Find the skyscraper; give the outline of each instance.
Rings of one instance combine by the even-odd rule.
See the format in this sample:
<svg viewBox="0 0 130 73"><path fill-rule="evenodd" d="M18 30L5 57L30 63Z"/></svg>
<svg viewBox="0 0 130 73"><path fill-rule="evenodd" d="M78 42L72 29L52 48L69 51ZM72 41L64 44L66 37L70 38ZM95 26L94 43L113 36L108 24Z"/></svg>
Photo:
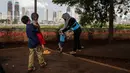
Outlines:
<svg viewBox="0 0 130 73"><path fill-rule="evenodd" d="M17 23L19 22L20 15L19 8L19 2L15 2L14 9L14 22Z"/></svg>
<svg viewBox="0 0 130 73"><path fill-rule="evenodd" d="M25 12L26 14L25 8L26 7L22 7L22 16L26 15Z"/></svg>
<svg viewBox="0 0 130 73"><path fill-rule="evenodd" d="M66 10L66 12L71 12L69 5Z"/></svg>
<svg viewBox="0 0 130 73"><path fill-rule="evenodd" d="M26 10L25 15L28 16L29 16L29 12L30 11Z"/></svg>
<svg viewBox="0 0 130 73"><path fill-rule="evenodd" d="M48 9L46 9L46 20L48 23Z"/></svg>
<svg viewBox="0 0 130 73"><path fill-rule="evenodd" d="M0 11L0 19L2 19L2 13Z"/></svg>
<svg viewBox="0 0 130 73"><path fill-rule="evenodd" d="M63 22L62 19L62 11L58 11L57 16L57 21L58 23L62 23Z"/></svg>
<svg viewBox="0 0 130 73"><path fill-rule="evenodd" d="M7 18L10 22L8 23L12 23L11 22L13 18L13 12L12 1L8 1L7 8Z"/></svg>
<svg viewBox="0 0 130 73"><path fill-rule="evenodd" d="M62 17L62 11L58 11L58 19L60 20Z"/></svg>
<svg viewBox="0 0 130 73"><path fill-rule="evenodd" d="M53 13L53 21L57 21L56 20L57 15L55 11Z"/></svg>
<svg viewBox="0 0 130 73"><path fill-rule="evenodd" d="M71 9L69 5L66 10L66 12L70 14L72 17L72 9L71 11L72 7Z"/></svg>

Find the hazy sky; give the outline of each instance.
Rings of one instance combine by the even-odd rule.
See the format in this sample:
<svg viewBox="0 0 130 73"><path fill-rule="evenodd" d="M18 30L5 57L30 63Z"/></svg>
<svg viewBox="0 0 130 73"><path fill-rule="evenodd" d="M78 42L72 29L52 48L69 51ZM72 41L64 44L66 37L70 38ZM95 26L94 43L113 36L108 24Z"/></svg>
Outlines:
<svg viewBox="0 0 130 73"><path fill-rule="evenodd" d="M44 20L45 18L45 9L47 8L49 12L48 16L49 14L49 20L52 20L53 12L53 11L57 11L61 10L63 13L66 12L66 6L60 6L52 3L52 0L38 0L38 12L40 16L40 20ZM7 14L7 3L8 1L12 1L14 5L14 2L17 1L20 3L20 14L21 12L22 8L21 10L22 7L26 7L30 12L31 13L32 13L34 9L33 10L34 4L34 0L4 0L0 0L0 13L1 11L4 15Z"/></svg>

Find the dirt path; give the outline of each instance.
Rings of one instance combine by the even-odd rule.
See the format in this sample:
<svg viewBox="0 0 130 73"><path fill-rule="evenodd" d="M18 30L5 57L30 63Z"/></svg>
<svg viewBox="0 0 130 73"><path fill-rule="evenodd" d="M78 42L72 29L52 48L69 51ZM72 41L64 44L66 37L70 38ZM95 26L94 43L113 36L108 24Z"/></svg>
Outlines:
<svg viewBox="0 0 130 73"><path fill-rule="evenodd" d="M42 69L39 68L38 62L36 59L36 64L35 64L37 69L34 73L128 73L123 71L122 71L106 67L95 64L80 60L76 58L69 56L59 54L55 52L50 53L52 54L46 55L45 54L45 58L48 63L48 66L46 68ZM4 49L0 49L0 60L3 66L6 71L6 73L26 73L27 71L28 52L28 50L27 45L17 45L13 44L9 46L5 45ZM100 55L104 54L103 52L107 50L105 50L103 48L108 49L113 47L117 49L118 49L117 52L121 50L120 49L126 48L126 49L130 48L129 43L129 41L115 43L115 41L111 46L111 44L109 45L106 43L102 41L98 42L94 42L94 43L86 41L82 41L82 43L85 47L86 48L82 50L84 51L77 54L79 55L81 54L87 56L89 56L86 54L92 55L101 53L100 54ZM53 41L55 42L46 42L49 44L45 45L51 49L56 50L57 48L57 42ZM73 42L71 41L70 41L65 44L66 45L64 51L68 53L70 51L71 51L72 46ZM100 50L102 49L102 52L98 52L97 52L100 48ZM125 51L124 53L126 54L121 54L123 58L123 55L127 55ZM129 52L130 52L130 51L126 51ZM115 50L114 52L116 52ZM126 57L129 57L130 55L129 56ZM121 46L118 46L119 45ZM91 53L92 52L94 53Z"/></svg>

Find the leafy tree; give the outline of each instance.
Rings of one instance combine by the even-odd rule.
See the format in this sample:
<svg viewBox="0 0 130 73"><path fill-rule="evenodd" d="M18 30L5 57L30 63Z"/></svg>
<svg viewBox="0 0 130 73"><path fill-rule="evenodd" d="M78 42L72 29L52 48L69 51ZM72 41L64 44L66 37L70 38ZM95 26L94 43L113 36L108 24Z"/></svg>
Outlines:
<svg viewBox="0 0 130 73"><path fill-rule="evenodd" d="M70 6L72 6L76 5L77 9L76 7L76 11L79 15L80 13L80 19L81 17L80 22L83 26L84 25L91 24L99 22L106 23L104 22L108 21L107 9L109 5L108 2L108 0L102 0L104 1L98 0L53 0L53 2L57 4L62 4L60 5L65 4L66 4Z"/></svg>
<svg viewBox="0 0 130 73"><path fill-rule="evenodd" d="M81 19L80 21L82 24L83 25L91 24L99 22L104 23L109 21L109 17L110 13L109 15L109 10L113 10L112 12L114 16L116 16L115 13L114 9L109 8L112 7L117 7L117 11L116 12L120 13L124 12L125 15L126 14L128 13L128 10L126 10L127 9L126 7L125 11L123 11L124 8L122 7L126 6L129 7L129 0L53 0L54 3L62 5L65 4L70 6L74 6L75 4L76 8L77 6L76 11L79 15L80 14ZM111 5L113 6L110 6ZM84 19L86 20L83 20Z"/></svg>
<svg viewBox="0 0 130 73"><path fill-rule="evenodd" d="M79 15L80 13L80 23L83 25L98 23L101 23L101 28L103 23L104 25L107 22L109 22L109 35L108 37L110 42L112 40L113 36L113 23L116 16L117 16L116 13L121 14L121 18L123 14L124 15L128 15L127 14L129 10L130 4L129 5L130 1L130 0L53 0L54 3L62 5L65 4L65 5L74 6L75 4L76 8L77 6L76 11Z"/></svg>
<svg viewBox="0 0 130 73"><path fill-rule="evenodd" d="M2 19L1 18L0 23L6 23L10 20L6 19Z"/></svg>

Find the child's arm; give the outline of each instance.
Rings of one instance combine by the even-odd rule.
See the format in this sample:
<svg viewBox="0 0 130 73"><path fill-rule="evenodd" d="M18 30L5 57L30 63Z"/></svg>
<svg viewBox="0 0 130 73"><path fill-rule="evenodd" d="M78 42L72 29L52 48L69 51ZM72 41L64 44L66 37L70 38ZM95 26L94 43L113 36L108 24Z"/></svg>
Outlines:
<svg viewBox="0 0 130 73"><path fill-rule="evenodd" d="M37 33L38 32L38 28L34 27L32 30L32 31Z"/></svg>
<svg viewBox="0 0 130 73"><path fill-rule="evenodd" d="M34 26L38 29L39 32L40 30L40 26L38 22L36 21L33 22Z"/></svg>
<svg viewBox="0 0 130 73"><path fill-rule="evenodd" d="M37 21L35 21L33 22L34 26L39 27L40 27Z"/></svg>
<svg viewBox="0 0 130 73"><path fill-rule="evenodd" d="M63 32L61 31L59 31L59 34L63 34Z"/></svg>

